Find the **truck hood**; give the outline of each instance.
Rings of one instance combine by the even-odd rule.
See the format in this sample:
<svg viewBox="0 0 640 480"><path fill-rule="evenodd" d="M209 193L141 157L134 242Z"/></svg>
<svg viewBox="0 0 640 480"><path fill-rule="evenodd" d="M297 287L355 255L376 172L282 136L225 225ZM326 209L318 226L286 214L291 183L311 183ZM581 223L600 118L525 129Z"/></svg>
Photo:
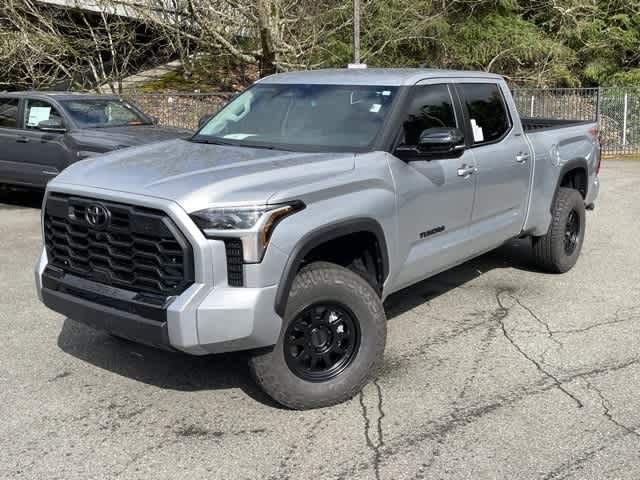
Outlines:
<svg viewBox="0 0 640 480"><path fill-rule="evenodd" d="M96 144L111 149L142 145L172 139L189 137L194 133L190 130L178 128L146 125L140 125L136 126L129 126L98 128L77 129L71 132L71 136L80 144Z"/></svg>
<svg viewBox="0 0 640 480"><path fill-rule="evenodd" d="M109 153L73 164L49 183L50 187L55 188L56 184L64 183L158 197L175 201L189 212L217 204L264 204L276 193L303 183L318 182L354 168L354 153L307 153L196 143L184 140L172 140Z"/></svg>

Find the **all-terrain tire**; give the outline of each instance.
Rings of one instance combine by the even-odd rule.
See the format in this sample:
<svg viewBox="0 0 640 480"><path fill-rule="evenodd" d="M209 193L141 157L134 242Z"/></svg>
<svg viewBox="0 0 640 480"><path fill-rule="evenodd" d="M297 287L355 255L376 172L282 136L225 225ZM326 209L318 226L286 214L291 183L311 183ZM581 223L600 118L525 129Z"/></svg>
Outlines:
<svg viewBox="0 0 640 480"><path fill-rule="evenodd" d="M534 237L532 242L533 248L533 255L536 265L543 270L552 273L563 273L571 269L577 261L583 244L585 232L585 210L584 201L581 195L577 190L568 188L560 188L555 199L552 209L552 220L548 231L543 237ZM569 222L577 226L578 230L574 242L568 242L570 236ZM577 220L569 221L571 215L577 216ZM573 248L566 248L567 243L573 244Z"/></svg>
<svg viewBox="0 0 640 480"><path fill-rule="evenodd" d="M324 262L315 262L304 267L297 275L290 290L282 328L278 341L273 349L256 353L249 361L251 372L259 386L277 402L287 407L300 410L329 406L348 400L360 392L381 362L386 342L386 317L381 300L369 283L353 271L335 264ZM308 310L324 304L340 305L352 314L350 318L355 319L359 333L358 345L345 368L333 377L319 381L310 380L293 371L290 354L285 352L285 337L291 322L296 321Z"/></svg>

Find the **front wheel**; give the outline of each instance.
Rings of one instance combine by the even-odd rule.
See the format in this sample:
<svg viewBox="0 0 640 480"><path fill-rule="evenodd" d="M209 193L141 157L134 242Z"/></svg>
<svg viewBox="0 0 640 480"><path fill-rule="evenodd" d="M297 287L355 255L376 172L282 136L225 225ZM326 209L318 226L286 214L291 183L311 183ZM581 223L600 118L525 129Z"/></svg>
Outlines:
<svg viewBox="0 0 640 480"><path fill-rule="evenodd" d="M552 220L548 231L544 236L533 238L533 253L536 264L544 270L554 273L564 273L573 267L577 261L582 247L585 233L585 208L583 199L578 191L568 188L560 188L552 208Z"/></svg>
<svg viewBox="0 0 640 480"><path fill-rule="evenodd" d="M250 359L250 366L253 376L264 391L282 405L295 409L308 409L333 405L344 401L354 396L362 389L382 358L386 340L386 319L381 300L368 282L354 272L334 264L323 262L316 262L305 267L297 274L290 292L280 336L274 349L256 355Z"/></svg>

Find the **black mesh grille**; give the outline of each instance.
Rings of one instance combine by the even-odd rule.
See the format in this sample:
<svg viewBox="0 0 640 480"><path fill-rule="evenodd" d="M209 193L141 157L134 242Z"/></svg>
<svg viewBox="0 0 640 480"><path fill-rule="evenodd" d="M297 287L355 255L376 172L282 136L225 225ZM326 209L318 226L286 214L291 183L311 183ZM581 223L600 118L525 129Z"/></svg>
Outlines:
<svg viewBox="0 0 640 480"><path fill-rule="evenodd" d="M243 277L243 250L241 240L237 239L226 239L225 244L227 263L227 269L228 285L233 286L243 286L244 282Z"/></svg>
<svg viewBox="0 0 640 480"><path fill-rule="evenodd" d="M169 217L162 211L109 202L59 194L51 194L48 198L44 216L44 232L46 249L50 264L68 273L97 282L137 292L144 292L165 296L181 294L193 281L193 256L189 243ZM101 229L90 226L85 217L87 207L96 205L104 207L110 215L110 221Z"/></svg>

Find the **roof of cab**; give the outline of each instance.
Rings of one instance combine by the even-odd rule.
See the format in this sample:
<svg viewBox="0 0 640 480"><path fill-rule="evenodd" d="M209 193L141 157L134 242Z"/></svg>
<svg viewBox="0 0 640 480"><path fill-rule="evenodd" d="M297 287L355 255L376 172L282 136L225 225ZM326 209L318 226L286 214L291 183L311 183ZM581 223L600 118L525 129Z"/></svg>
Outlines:
<svg viewBox="0 0 640 480"><path fill-rule="evenodd" d="M60 91L15 91L13 92L0 92L0 96L5 97L12 97L21 98L25 97L42 98L54 98L57 100L86 99L120 98L115 95L102 95L78 92Z"/></svg>
<svg viewBox="0 0 640 480"><path fill-rule="evenodd" d="M349 85L405 86L414 84L422 80L434 78L442 78L446 79L457 78L482 78L494 80L503 80L502 76L490 73L478 71L464 71L418 68L344 68L342 69L326 69L281 73L272 75L259 80L260 83L320 84Z"/></svg>

